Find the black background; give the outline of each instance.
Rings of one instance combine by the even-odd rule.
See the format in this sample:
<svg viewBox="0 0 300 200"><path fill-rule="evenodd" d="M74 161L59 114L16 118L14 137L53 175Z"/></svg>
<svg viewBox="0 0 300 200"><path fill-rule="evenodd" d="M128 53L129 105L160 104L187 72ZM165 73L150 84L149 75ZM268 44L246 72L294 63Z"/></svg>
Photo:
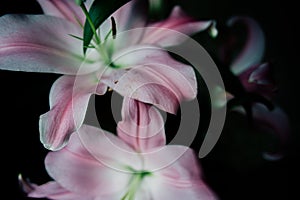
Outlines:
<svg viewBox="0 0 300 200"><path fill-rule="evenodd" d="M257 155L251 156L251 141L247 145L248 139L241 140L246 143L236 144L236 136L228 134L223 134L214 151L202 160L205 179L212 189L219 195L220 199L297 199L298 193L298 186L299 164L296 163L299 157L299 139L298 106L299 98L295 96L299 91L298 86L298 68L299 50L297 49L299 40L297 29L299 23L297 6L290 1L264 1L260 0L244 1L231 1L202 0L198 1L180 2L186 11L198 19L216 19L220 24L225 23L228 18L235 15L243 15L250 16L257 20L264 30L267 42L266 53L266 60L271 60L275 62L274 69L279 88L276 101L287 113L290 119L292 131L290 142L285 157L279 161L269 162L261 161ZM24 177L28 177L34 182L40 184L50 180L44 168L43 160L47 152L39 142L38 121L39 115L48 111L48 96L51 85L59 75L0 71L1 111L1 170L2 186L1 199L27 199L18 187L17 174L22 173ZM33 0L2 0L0 6L0 15L11 13L41 14L40 6ZM227 121L226 130L233 130L236 123L245 123L234 115ZM250 154L245 151L249 147ZM230 148L235 145L238 148Z"/></svg>

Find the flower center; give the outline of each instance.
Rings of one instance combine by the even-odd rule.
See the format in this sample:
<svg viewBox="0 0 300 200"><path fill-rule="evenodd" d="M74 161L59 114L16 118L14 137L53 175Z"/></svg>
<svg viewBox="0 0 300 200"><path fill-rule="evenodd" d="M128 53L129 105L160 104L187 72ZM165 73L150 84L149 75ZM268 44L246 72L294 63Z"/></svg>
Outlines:
<svg viewBox="0 0 300 200"><path fill-rule="evenodd" d="M111 27L110 31L108 31L103 39L103 41L100 40L100 34L100 30L98 30L99 33L96 34L98 34L99 42L95 41L97 40L92 41L91 45L87 48L94 48L100 55L102 60L106 65L107 66L114 68L119 68L112 60L112 58L114 50L114 39L115 39L117 30L116 25L115 19L112 16L111 19ZM113 38L113 40L110 39L110 37Z"/></svg>
<svg viewBox="0 0 300 200"><path fill-rule="evenodd" d="M83 0L76 0L77 5L79 5L83 11L90 26L92 30L93 34L93 38L90 44L91 45L86 46L86 48L95 49L100 55L102 60L106 65L107 66L114 68L121 68L112 62L112 57L114 46L113 41L108 42L109 35L110 37L111 35L114 40L116 38L117 30L116 23L114 17L111 17L111 29L105 36L101 42L100 29L101 28L96 29L90 16L87 9L86 8ZM71 36L81 40L84 38L80 38L76 36L70 35Z"/></svg>
<svg viewBox="0 0 300 200"><path fill-rule="evenodd" d="M148 176L152 175L152 173L148 171L143 170L139 171L137 171L133 169L130 169L133 171L133 175L130 181L129 188L128 186L128 190L125 194L121 199L122 200L134 200L135 198L136 193L139 189L142 183L142 182L146 176Z"/></svg>

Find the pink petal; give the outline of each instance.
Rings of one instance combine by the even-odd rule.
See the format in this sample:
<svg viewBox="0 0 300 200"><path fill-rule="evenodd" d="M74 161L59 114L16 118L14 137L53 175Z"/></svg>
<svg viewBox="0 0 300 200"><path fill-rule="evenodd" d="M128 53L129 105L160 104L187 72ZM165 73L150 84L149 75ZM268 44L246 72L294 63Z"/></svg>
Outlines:
<svg viewBox="0 0 300 200"><path fill-rule="evenodd" d="M92 81L94 80L88 75L83 75L81 76L63 76L58 79L53 85L50 92L50 111L40 116L40 128L41 140L45 147L51 150L57 150L61 148L65 145L69 138L70 134L80 127L83 122L91 93L95 93L97 83ZM106 92L105 91L106 87L102 88L102 93ZM97 89L101 88L99 85ZM98 92L101 92L99 89Z"/></svg>
<svg viewBox="0 0 300 200"><path fill-rule="evenodd" d="M190 100L196 97L197 91L196 77L192 67L189 66L176 61L169 56L169 54L152 46L135 46L119 54L114 61L119 66L129 66L132 68L121 71L116 68L112 74L113 79L103 79L102 81L114 90L121 94L143 102L155 105L165 111L172 113L176 113L179 103L183 100Z"/></svg>
<svg viewBox="0 0 300 200"><path fill-rule="evenodd" d="M90 126L84 125L78 132L81 140L85 148L89 151L91 155L101 163L110 168L118 170L116 171L132 172L128 169L129 165L135 169L141 169L142 167L141 159L139 154L123 141L114 135L110 133L104 132L103 130Z"/></svg>
<svg viewBox="0 0 300 200"><path fill-rule="evenodd" d="M256 82L257 84L266 85L271 84L270 75L270 67L268 63L264 63L255 68L255 70L250 74L249 78L249 82Z"/></svg>
<svg viewBox="0 0 300 200"><path fill-rule="evenodd" d="M270 67L269 63L264 63L262 64L253 66L249 68L238 76L245 89L249 92L253 92L261 95L266 97L270 99L274 93L276 89L275 83L272 79L270 72Z"/></svg>
<svg viewBox="0 0 300 200"><path fill-rule="evenodd" d="M276 106L274 110L270 111L264 106L259 104L255 104L253 108L253 116L256 122L256 126L262 130L266 131L266 132L274 134L279 138L280 142L281 148L285 147L288 141L288 139L290 135L290 126L289 122L288 117L286 114L280 107ZM270 159L281 158L281 154L282 152L271 153L267 152L264 156L268 159L269 158Z"/></svg>
<svg viewBox="0 0 300 200"><path fill-rule="evenodd" d="M82 195L72 192L69 191L64 188L56 182L52 181L51 181L47 183L36 187L35 190L34 190L28 194L28 197L35 198L47 198L55 200L83 200L81 199L89 200L93 200L94 198L86 196L87 195Z"/></svg>
<svg viewBox="0 0 300 200"><path fill-rule="evenodd" d="M80 57L82 49L81 48L81 41L71 37L67 34L81 35L80 27L66 21L53 17L38 15L7 15L0 18L0 69L17 71L40 72L44 72L70 74L75 74L80 66L82 59Z"/></svg>
<svg viewBox="0 0 300 200"><path fill-rule="evenodd" d="M234 74L238 75L252 66L260 63L264 53L265 47L265 41L264 34L260 27L258 23L252 19L247 17L234 17L229 20L228 23L229 26L232 26L236 24L241 23L246 26L247 30L247 39L243 49L241 52L234 61L233 61L231 65L231 69Z"/></svg>
<svg viewBox="0 0 300 200"><path fill-rule="evenodd" d="M106 166L97 160L87 151L86 146L83 145L81 139L77 134L72 134L69 144L63 149L59 151L49 153L46 158L45 163L47 171L52 178L58 182L58 184L67 190L73 192L87 196L102 197L102 195L110 195L123 190L126 186L130 179L130 174L120 172ZM84 126L82 128L93 132L95 128ZM111 148L105 149L106 154L110 155ZM95 137L101 137L101 134L98 135L99 131L97 130ZM97 147L99 151L104 150L102 146ZM116 157L113 159L121 159L120 157ZM88 134L85 131L82 135ZM80 130L78 134L81 134Z"/></svg>
<svg viewBox="0 0 300 200"><path fill-rule="evenodd" d="M79 6L75 4L75 0L37 0L40 5L42 8L45 14L62 18L70 21L77 24L79 23L83 26L85 21L85 16L83 12ZM87 0L85 4L89 8L92 2L92 0Z"/></svg>
<svg viewBox="0 0 300 200"><path fill-rule="evenodd" d="M146 44L153 44L161 46L172 46L180 44L185 38L181 33L188 35L194 34L201 31L205 30L213 26L214 22L212 21L196 21L184 13L178 5L173 10L171 14L168 19L161 21L156 23L150 24L146 27L155 27L150 29L146 30L141 43ZM176 34L176 32L180 32L181 34Z"/></svg>
<svg viewBox="0 0 300 200"><path fill-rule="evenodd" d="M155 187L152 187L152 194L153 194L151 199L165 199L180 200L184 199L195 200L214 200L218 199L216 196L203 182L199 181L185 181L187 180L182 181L174 179L171 181L178 182L185 185L187 184L189 185L183 188L174 187L172 184L164 182L163 180L159 181L155 181Z"/></svg>
<svg viewBox="0 0 300 200"><path fill-rule="evenodd" d="M118 135L122 140L126 142L130 145L138 152L145 152L148 150L165 145L165 141L164 122L162 116L153 106L140 102L136 100L124 97L124 100L122 110L122 121L118 123Z"/></svg>
<svg viewBox="0 0 300 200"><path fill-rule="evenodd" d="M147 170L154 173L160 173L161 170L168 168L176 163L186 154L191 154L192 150L189 148L184 146L174 145L165 145L152 150L153 151L149 152L142 153L144 161L145 166L145 170ZM188 167L189 168L196 173L200 173L200 170L196 167L194 167L199 165L194 165L194 163L187 163ZM181 175L187 176L186 174L182 174L179 176L183 176Z"/></svg>
<svg viewBox="0 0 300 200"><path fill-rule="evenodd" d="M166 146L163 150L158 152L156 156L150 157L146 157L146 166L148 161L161 164L167 158L171 157L176 158L176 159L164 166L161 166L160 169L154 172L153 179L149 178L148 180L153 199L177 199L175 200L188 199L194 200L203 199L216 199L216 197L213 193L205 184L201 179L202 173L197 158L192 150L186 147L180 146Z"/></svg>

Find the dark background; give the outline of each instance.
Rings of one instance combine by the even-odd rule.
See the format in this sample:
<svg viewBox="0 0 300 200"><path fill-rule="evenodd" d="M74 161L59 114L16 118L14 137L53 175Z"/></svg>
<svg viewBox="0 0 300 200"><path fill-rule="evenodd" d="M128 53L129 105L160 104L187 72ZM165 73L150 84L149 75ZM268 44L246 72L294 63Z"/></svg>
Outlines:
<svg viewBox="0 0 300 200"><path fill-rule="evenodd" d="M220 199L298 199L298 185L299 166L297 162L299 158L299 139L298 106L299 98L295 96L299 93L298 84L298 51L297 46L299 41L298 32L298 13L297 6L291 1L264 1L260 0L244 1L229 1L204 0L198 1L180 2L185 10L198 19L215 19L223 26L228 18L235 15L244 15L252 17L259 22L266 35L266 59L275 62L274 69L275 78L278 83L279 90L275 100L287 113L290 119L292 132L285 157L279 161L268 162L261 159L259 151L256 147L267 143L256 134L246 133L235 133L235 126L247 127L247 122L236 114L231 114L227 121L224 133L213 151L205 158L201 160L206 181L215 192L219 195ZM1 171L2 185L1 199L27 199L19 188L17 178L18 174L22 173L24 177L28 177L34 182L40 184L50 180L44 168L43 160L47 152L39 142L38 121L39 115L48 111L48 96L52 84L59 75L0 71L1 110L0 114L2 139L1 152ZM1 0L0 15L11 13L19 13L36 14L41 13L40 6L33 0ZM99 100L109 102L109 97L105 97ZM206 40L202 42L209 44Z"/></svg>

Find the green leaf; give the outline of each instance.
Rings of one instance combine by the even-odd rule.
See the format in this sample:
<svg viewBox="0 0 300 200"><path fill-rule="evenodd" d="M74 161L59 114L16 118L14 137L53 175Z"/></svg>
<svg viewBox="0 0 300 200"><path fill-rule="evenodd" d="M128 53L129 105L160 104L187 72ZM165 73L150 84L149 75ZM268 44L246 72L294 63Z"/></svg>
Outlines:
<svg viewBox="0 0 300 200"><path fill-rule="evenodd" d="M121 6L130 1L131 0L95 0L91 6L89 13L91 19L94 25L95 29L99 28L100 25L115 11L121 7ZM84 26L83 45L83 49L84 53L85 53L92 39L94 34L88 20L86 20Z"/></svg>

